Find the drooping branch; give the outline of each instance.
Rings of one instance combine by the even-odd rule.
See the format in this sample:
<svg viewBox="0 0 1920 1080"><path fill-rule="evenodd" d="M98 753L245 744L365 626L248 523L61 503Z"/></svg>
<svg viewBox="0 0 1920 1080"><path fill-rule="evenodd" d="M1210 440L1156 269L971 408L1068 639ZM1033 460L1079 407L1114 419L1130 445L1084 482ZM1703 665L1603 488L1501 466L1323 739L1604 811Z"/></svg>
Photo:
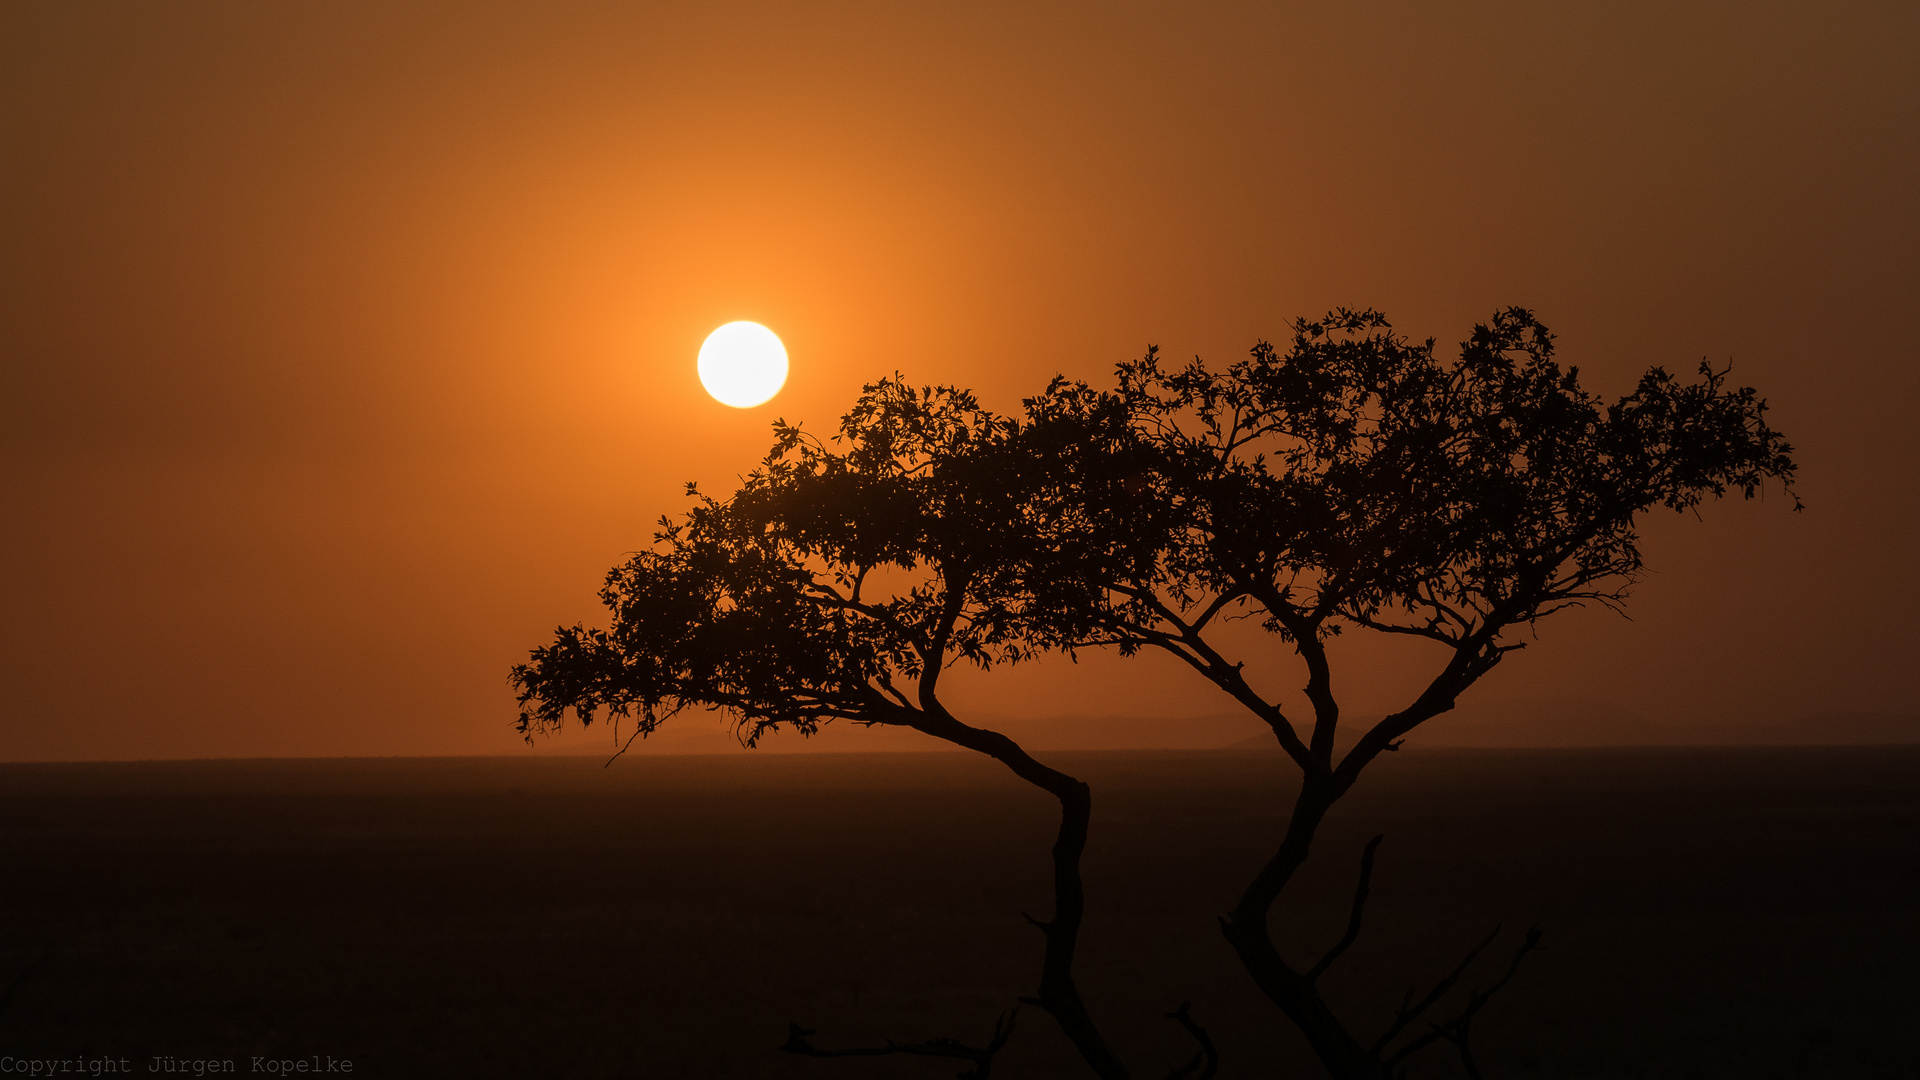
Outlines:
<svg viewBox="0 0 1920 1080"><path fill-rule="evenodd" d="M1312 984L1355 942L1361 929L1364 910L1368 897L1376 850L1385 836L1376 834L1366 845L1362 856L1360 873L1354 896L1348 925L1342 938L1305 974L1305 982Z"/></svg>
<svg viewBox="0 0 1920 1080"><path fill-rule="evenodd" d="M971 1046L953 1038L940 1037L918 1042L902 1042L890 1040L879 1046L824 1049L814 1046L811 1041L816 1032L790 1022L788 1040L779 1048L786 1053L819 1058L886 1056L898 1054L963 1060L971 1063L971 1067L957 1074L957 1080L989 1080L994 1057L1006 1044L1013 1029L1018 1010L1014 1009L1001 1014L995 1023L990 1041L983 1047Z"/></svg>

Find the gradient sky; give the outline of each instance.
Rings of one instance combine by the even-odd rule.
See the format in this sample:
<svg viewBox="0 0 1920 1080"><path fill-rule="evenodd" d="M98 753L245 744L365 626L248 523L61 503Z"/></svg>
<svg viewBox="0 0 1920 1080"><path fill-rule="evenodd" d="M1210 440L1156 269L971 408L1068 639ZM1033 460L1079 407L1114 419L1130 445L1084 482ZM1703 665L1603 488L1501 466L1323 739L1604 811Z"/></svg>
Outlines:
<svg viewBox="0 0 1920 1080"><path fill-rule="evenodd" d="M1621 394L1648 364L1725 363L1768 396L1803 461L1804 515L1777 499L1648 521L1649 574L1625 619L1587 611L1557 618L1462 707L1575 699L1683 725L1741 725L1827 712L1914 712L1920 285L1920 9L1911 4L1118 6L1113 4L329 4L11 4L0 10L0 446L3 464L0 759L515 752L506 670L559 623L595 617L598 581L695 479L720 492L759 458L776 415L827 428L866 381L886 373L976 387L989 405L1010 409L1057 371L1098 381L1146 346L1224 361L1330 305L1372 306L1445 348L1500 305L1535 307L1595 388ZM1092 661L961 681L957 703L979 713L1193 715L1227 710L1199 680L1161 664ZM741 317L774 327L793 355L788 387L766 407L734 411L700 392L693 356L709 329ZM1394 708L1417 677L1407 658L1353 644L1344 689L1352 711Z"/></svg>

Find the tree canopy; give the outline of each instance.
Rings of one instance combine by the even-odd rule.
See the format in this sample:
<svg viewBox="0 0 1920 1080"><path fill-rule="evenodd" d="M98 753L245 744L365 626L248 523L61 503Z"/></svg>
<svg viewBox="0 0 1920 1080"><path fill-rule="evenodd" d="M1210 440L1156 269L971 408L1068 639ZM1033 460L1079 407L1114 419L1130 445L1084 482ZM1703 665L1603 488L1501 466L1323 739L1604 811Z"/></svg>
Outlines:
<svg viewBox="0 0 1920 1080"><path fill-rule="evenodd" d="M1522 643L1507 640L1511 630L1580 603L1622 604L1643 565L1635 524L1655 506L1682 511L1734 490L1750 498L1794 473L1790 446L1765 421L1766 405L1752 388L1730 388L1726 372L1702 365L1698 381L1684 382L1656 366L1618 401L1603 402L1553 359L1552 335L1527 310L1507 309L1473 331L1452 364L1436 358L1433 341L1410 342L1376 312L1339 310L1318 321L1299 320L1285 353L1264 342L1221 372L1200 361L1169 371L1154 352L1118 368L1118 388L1105 396L1056 382L1039 413L1076 414L1087 431L1107 435L1112 401L1125 410L1131 436L1151 449L1152 472L1127 485L1134 497L1173 510L1154 517L1155 533L1132 541L1160 552L1144 574L1089 560L1079 572L1079 603L1065 607L1055 632L1078 641L1165 648L1229 690L1270 723L1282 746L1303 766L1329 760L1336 717L1317 645L1343 630L1361 629L1427 639L1452 654L1420 701L1370 732L1351 760L1354 770L1412 727L1451 706L1453 698ZM1244 685L1202 642L1222 614L1250 607L1307 662L1314 715L1303 733Z"/></svg>

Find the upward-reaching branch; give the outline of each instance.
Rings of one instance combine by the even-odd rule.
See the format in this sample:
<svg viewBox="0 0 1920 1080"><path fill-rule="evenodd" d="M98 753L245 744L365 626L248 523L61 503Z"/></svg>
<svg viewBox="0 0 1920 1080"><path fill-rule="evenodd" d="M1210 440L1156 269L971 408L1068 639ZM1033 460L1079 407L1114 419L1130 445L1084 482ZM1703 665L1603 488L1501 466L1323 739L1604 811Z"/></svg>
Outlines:
<svg viewBox="0 0 1920 1080"><path fill-rule="evenodd" d="M1375 853L1384 836L1376 835L1366 845L1363 852L1359 877L1351 907L1348 925L1341 939L1305 975L1306 982L1310 984L1315 982L1358 938L1369 893Z"/></svg>
<svg viewBox="0 0 1920 1080"><path fill-rule="evenodd" d="M1431 1025L1429 1031L1405 1044L1384 1060L1390 1065L1397 1064L1430 1045L1443 1039L1455 1045L1470 1076L1478 1078L1478 1070L1470 1050L1471 1024L1482 1008L1512 980L1526 956L1540 948L1541 932L1535 927L1529 929L1502 976L1488 988L1473 990L1461 1012L1449 1021ZM1456 970L1410 1013L1396 1018L1396 1025L1379 1041L1383 1047L1414 1016L1428 1008L1450 988L1464 970L1498 932L1498 927L1493 934L1474 949Z"/></svg>

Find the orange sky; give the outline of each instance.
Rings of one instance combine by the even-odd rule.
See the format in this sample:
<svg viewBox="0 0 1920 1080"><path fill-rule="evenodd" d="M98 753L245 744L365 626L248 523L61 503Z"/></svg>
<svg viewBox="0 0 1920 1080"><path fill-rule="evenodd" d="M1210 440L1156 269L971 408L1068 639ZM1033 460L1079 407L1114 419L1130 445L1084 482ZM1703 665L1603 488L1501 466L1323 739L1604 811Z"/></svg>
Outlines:
<svg viewBox="0 0 1920 1080"><path fill-rule="evenodd" d="M0 759L515 752L506 669L560 622L594 616L598 579L696 479L718 492L759 457L775 415L827 427L864 381L889 372L971 386L1005 409L1057 372L1098 380L1146 346L1223 360L1334 304L1381 307L1407 333L1453 342L1500 304L1534 306L1597 388L1622 393L1645 365L1733 361L1802 451L1805 515L1777 500L1649 523L1649 575L1625 620L1598 612L1558 617L1465 708L1571 699L1685 726L1773 722L1819 711L1912 712L1919 346L1920 10L1910 5L1609 5L1605 11L1265 3L1180 10L1102 5L701 4L334 4L10 5L0 11L0 436L5 504ZM1189 715L1226 711L1208 687L1163 665L1094 663L965 680L958 703L985 713ZM775 328L794 358L788 388L767 406L737 412L700 393L693 356L709 329L740 317ZM1356 644L1345 688L1352 711L1392 708L1415 676L1406 663Z"/></svg>

